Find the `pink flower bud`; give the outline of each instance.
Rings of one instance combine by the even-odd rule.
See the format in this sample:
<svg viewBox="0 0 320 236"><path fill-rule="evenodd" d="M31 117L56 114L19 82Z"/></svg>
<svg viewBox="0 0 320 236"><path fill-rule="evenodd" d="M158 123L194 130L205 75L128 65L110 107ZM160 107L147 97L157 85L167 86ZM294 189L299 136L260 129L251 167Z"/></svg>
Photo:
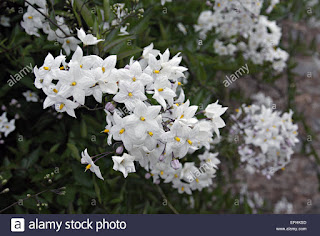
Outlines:
<svg viewBox="0 0 320 236"><path fill-rule="evenodd" d="M165 157L162 153L159 158L159 161L163 161L165 158Z"/></svg>
<svg viewBox="0 0 320 236"><path fill-rule="evenodd" d="M116 149L116 153L120 155L123 153L124 149L124 147L122 145L120 146Z"/></svg>
<svg viewBox="0 0 320 236"><path fill-rule="evenodd" d="M114 111L115 107L114 106L111 102L108 102L105 106L105 110L110 111L110 112Z"/></svg>
<svg viewBox="0 0 320 236"><path fill-rule="evenodd" d="M180 168L181 168L181 164L178 159L175 159L171 161L171 167L176 170Z"/></svg>

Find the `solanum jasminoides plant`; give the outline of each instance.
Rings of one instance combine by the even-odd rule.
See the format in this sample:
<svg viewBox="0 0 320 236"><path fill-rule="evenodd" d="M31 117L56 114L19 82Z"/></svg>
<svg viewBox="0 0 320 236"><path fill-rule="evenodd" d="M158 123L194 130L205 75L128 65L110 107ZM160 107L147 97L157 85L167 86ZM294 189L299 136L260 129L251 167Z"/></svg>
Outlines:
<svg viewBox="0 0 320 236"><path fill-rule="evenodd" d="M272 198L260 190L281 182L282 176L289 178L301 155L317 159L312 140L316 140L297 104L303 98L295 96L309 86L297 88L296 54L309 52L297 30L289 28L301 20L316 27L318 4L312 2L305 5L313 9L312 17L301 10L305 1L241 0L224 1L172 0L70 0L66 1L28 0L0 2L0 64L2 85L0 92L1 107L0 118L0 212L11 213L261 213L300 212L293 196L283 191L280 198ZM315 52L315 45L310 43L310 51ZM252 179L260 183L252 186Z"/></svg>
<svg viewBox="0 0 320 236"><path fill-rule="evenodd" d="M125 178L130 173L135 172L134 160L138 162L144 168L149 171L154 183L158 183L160 178L173 183L173 187L178 189L180 194L184 192L191 194L191 190L200 190L211 185L217 166L220 162L215 155L210 154L213 132L219 137L219 128L226 126L220 116L227 110L217 103L208 105L204 110L198 111L198 106L190 106L190 101L185 96L181 82L185 77L184 72L188 69L179 65L182 58L178 54L170 59L170 53L168 49L162 54L151 45L144 49L142 58L136 62L132 57L130 63L123 68L116 69L116 55L111 55L104 59L96 55L83 56L83 52L79 46L69 62L65 62L65 56L61 55L55 58L50 53L40 68L35 67L35 86L42 89L47 96L44 102L44 108L54 105L56 112L66 112L71 116L76 117L74 110L85 103L85 97L93 95L96 101L101 103L104 95L113 95L112 100L108 101L105 111L107 124L104 131L108 136L108 144L112 145L113 139L118 147L115 151L93 156L94 160L89 156L87 149L82 153L81 164L87 164L86 169L95 173L99 178L103 179L99 168L95 163L100 159L112 154L121 154L126 151L122 156L113 156L114 165L113 169L122 172ZM189 153L193 153L204 146L207 153L199 158L201 168L205 168L206 172L201 175L194 161L183 164L179 161ZM196 114L203 115L201 119L196 119ZM86 42L85 37L79 36L82 42ZM99 40L94 39L93 44L98 44ZM193 182L193 173L198 175Z"/></svg>

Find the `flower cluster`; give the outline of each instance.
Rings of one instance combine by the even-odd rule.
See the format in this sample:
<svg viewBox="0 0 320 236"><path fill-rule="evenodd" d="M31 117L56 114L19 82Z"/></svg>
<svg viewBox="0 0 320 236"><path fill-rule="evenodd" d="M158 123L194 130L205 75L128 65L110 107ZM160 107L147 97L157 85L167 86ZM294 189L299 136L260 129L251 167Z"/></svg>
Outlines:
<svg viewBox="0 0 320 236"><path fill-rule="evenodd" d="M254 104L250 106L244 104L238 109L236 109L237 114L231 116L235 123L231 128L230 137L236 141L239 142L240 137L243 137L243 144L239 145L238 152L242 162L246 164L246 170L250 173L258 172L269 178L277 171L284 168L288 164L293 153L293 148L298 141L297 134L298 125L292 123L292 117L293 113L291 110L282 114L278 111L274 111L271 107L267 107L262 104Z"/></svg>
<svg viewBox="0 0 320 236"><path fill-rule="evenodd" d="M213 11L209 10L203 11L199 16L197 25L194 26L196 31L200 32L200 37L204 39L206 38L208 32L214 29L218 36L213 45L215 52L220 55L233 55L237 52L242 52L246 60L250 58L253 63L261 65L266 62L270 62L274 70L280 72L285 68L288 57L288 53L278 47L281 37L281 29L277 26L275 21L270 21L265 15L259 15L264 1L260 0L219 1L214 2ZM277 1L271 1L271 4L267 10L269 14L273 8L277 3Z"/></svg>
<svg viewBox="0 0 320 236"><path fill-rule="evenodd" d="M116 94L113 99L117 107L110 103L106 105L107 123L104 132L108 134L108 144L112 145L112 139L121 143L116 153L121 154L125 150L129 153L124 153L121 157L113 155L114 169L122 172L125 177L131 172L135 172L133 161L138 161L141 166L151 173L146 174L147 179L152 176L154 183L159 183L161 178L166 183L172 182L174 188L178 189L179 193L185 192L191 195L191 190L199 190L212 184L212 180L219 162L215 154L209 152L212 141L213 131L219 136L219 129L225 126L224 121L219 117L227 110L217 103L208 105L206 109L197 113L204 114L203 118L199 120L195 117L198 107L190 105L190 101L186 100L181 84L186 68L179 65L182 58L176 55L171 59L169 49L163 54L153 48L152 44L144 49L142 57L139 61L131 61L124 69L114 70L114 75L118 83L119 91L115 90ZM206 148L205 154L199 155L200 168L196 167L195 162L187 162L182 165L179 161L189 153L192 153L202 147ZM124 104L125 109L118 108L119 104Z"/></svg>
<svg viewBox="0 0 320 236"><path fill-rule="evenodd" d="M70 51L75 51L78 45L81 41L72 36L73 32L67 25L64 18L60 16L55 16L55 21L58 27L56 30L51 29L49 20L48 22L45 16L48 16L47 4L45 0L30 0L25 4L28 5L27 12L23 16L23 20L20 25L25 29L26 33L30 35L34 35L40 37L39 30L41 28L43 32L48 35L48 41L55 41L60 43L68 56L70 53Z"/></svg>
<svg viewBox="0 0 320 236"><path fill-rule="evenodd" d="M216 157L217 153L209 153L210 145L213 141L213 132L219 137L219 129L226 125L220 116L227 110L216 102L207 106L205 110L199 111L197 115L202 115L201 119L196 118L197 106L190 105L190 101L186 100L181 81L187 68L179 65L182 59L178 54L170 59L170 53L168 49L162 54L151 45L144 49L141 59L136 61L132 58L126 67L119 69L115 68L117 59L115 54L103 59L95 55L85 56L79 46L68 64L65 60L65 56L61 55L55 58L50 53L46 58L43 66L33 69L36 76L35 86L42 89L47 96L44 102L44 108L53 105L58 112L66 112L75 118L74 109L80 105L84 105L86 96L93 95L97 102L101 103L103 94L111 95L113 101L106 104L106 118L107 124L104 131L108 136L108 144L111 145L114 139L118 145L116 154L121 154L126 151L122 156L113 156L114 169L122 172L125 177L131 172L135 172L134 161L136 161L151 174L155 183L162 179L166 182L172 182L174 188L178 188L180 193L185 192L191 195L191 190L201 189L211 184L219 161ZM200 168L196 168L196 162L186 162L183 167L179 160L204 146L206 150L199 158ZM102 179L99 167L94 164L101 156L94 161L85 150L82 154L82 163L87 165L86 170L89 169Z"/></svg>
<svg viewBox="0 0 320 236"><path fill-rule="evenodd" d="M6 137L13 131L15 130L15 119L8 121L7 114L5 111L0 117L0 144L3 144L4 142L3 138L2 140L2 135L4 135Z"/></svg>
<svg viewBox="0 0 320 236"><path fill-rule="evenodd" d="M65 22L65 18L60 16L56 16L54 20L50 20L46 0L30 0L25 3L28 5L27 12L23 16L23 21L21 21L21 25L25 30L27 34L31 35L40 36L39 29L41 29L44 33L48 35L47 40L50 41L55 41L61 44L67 55L69 55L71 51L75 51L78 45L82 41L84 45L92 45L104 40L98 40L94 36L90 34L86 35L83 29L77 30L77 35L80 40L79 40L73 36L74 32ZM119 36L128 35L127 28L129 23L123 25L126 18L133 15L137 15L138 18L143 18L144 8L136 9L136 5L134 5L134 9L130 11L126 8L124 3L117 3L113 5L112 4L111 9L115 16L115 18L110 22L106 22L104 19L104 11L100 8L100 14L102 18L102 23L101 25L103 30L109 30L114 27L120 27ZM57 28L56 30L51 29L50 25L53 21ZM137 0L133 2L137 5ZM73 5L73 1L71 1L71 5Z"/></svg>
<svg viewBox="0 0 320 236"><path fill-rule="evenodd" d="M131 16L136 15L138 19L143 17L144 9L142 8L136 8L139 1L140 0L132 0L133 4L133 10L128 10L130 9L126 8L124 3L117 3L112 5L111 8L112 11L115 16L115 18L110 22L105 21L104 18L104 12L102 9L101 12L103 23L103 29L105 30L109 30L113 27L119 27L120 25L120 31L119 36L128 35L127 29L130 24L128 22L124 24L126 19Z"/></svg>

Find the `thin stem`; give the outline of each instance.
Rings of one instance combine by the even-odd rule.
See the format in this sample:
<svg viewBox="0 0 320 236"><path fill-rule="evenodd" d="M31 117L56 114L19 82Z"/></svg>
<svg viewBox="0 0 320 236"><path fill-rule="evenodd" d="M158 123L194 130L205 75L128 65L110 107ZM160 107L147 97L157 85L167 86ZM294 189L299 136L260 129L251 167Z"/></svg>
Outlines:
<svg viewBox="0 0 320 236"><path fill-rule="evenodd" d="M162 190L159 185L156 185L156 187L163 198L166 199L169 207L175 214L179 214L179 212L175 209L166 196Z"/></svg>
<svg viewBox="0 0 320 236"><path fill-rule="evenodd" d="M54 192L59 191L57 190L61 190L65 187L60 187L62 188L54 189L47 189L40 192L36 194L32 195L29 197L23 198L25 199L20 199L20 200L8 206L1 210L0 209L0 214L10 208L18 204L19 204L19 203L21 200L24 201L28 199L34 198L37 202L38 195L40 195L44 193L49 191Z"/></svg>

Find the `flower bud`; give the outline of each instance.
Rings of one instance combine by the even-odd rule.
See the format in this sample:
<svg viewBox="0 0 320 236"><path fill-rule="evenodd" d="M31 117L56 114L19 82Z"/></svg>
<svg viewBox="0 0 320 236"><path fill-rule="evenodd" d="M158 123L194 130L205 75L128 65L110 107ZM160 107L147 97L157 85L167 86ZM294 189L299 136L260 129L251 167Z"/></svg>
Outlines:
<svg viewBox="0 0 320 236"><path fill-rule="evenodd" d="M176 170L180 168L181 168L181 164L178 159L175 159L171 161L171 167Z"/></svg>
<svg viewBox="0 0 320 236"><path fill-rule="evenodd" d="M116 153L120 155L123 153L124 149L124 147L122 145L120 146L116 149Z"/></svg>
<svg viewBox="0 0 320 236"><path fill-rule="evenodd" d="M112 112L113 112L115 108L113 104L110 102L108 102L105 106L105 110Z"/></svg>
<svg viewBox="0 0 320 236"><path fill-rule="evenodd" d="M148 179L152 176L151 175L150 173L146 173L145 176L146 179Z"/></svg>
<svg viewBox="0 0 320 236"><path fill-rule="evenodd" d="M159 158L159 161L163 161L165 158L165 157L162 153Z"/></svg>

